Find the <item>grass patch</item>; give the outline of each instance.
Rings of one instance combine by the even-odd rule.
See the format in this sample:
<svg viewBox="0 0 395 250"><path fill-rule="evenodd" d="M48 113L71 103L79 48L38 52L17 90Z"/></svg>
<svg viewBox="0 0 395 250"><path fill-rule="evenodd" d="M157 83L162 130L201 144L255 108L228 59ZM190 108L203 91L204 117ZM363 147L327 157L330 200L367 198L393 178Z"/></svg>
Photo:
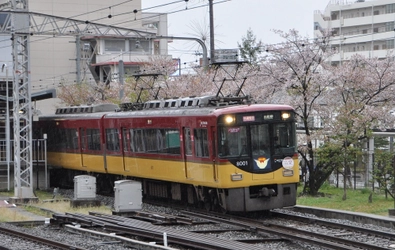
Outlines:
<svg viewBox="0 0 395 250"><path fill-rule="evenodd" d="M394 201L389 195L386 200L384 193L376 191L372 193L372 203L369 202L369 198L371 191L368 189L359 189L355 190L351 189L347 189L347 199L343 201L343 188L337 188L329 185L325 185L318 191L322 194L316 197L306 196L301 196L297 198L297 205L303 205L308 206L342 210L356 212L360 212L374 214L379 215L388 216L388 209L394 209Z"/></svg>
<svg viewBox="0 0 395 250"><path fill-rule="evenodd" d="M52 200L53 196L53 193L39 190L35 190L35 194L38 199L38 202L33 202L29 204L19 205L18 207L25 210L30 213L46 217L51 217L52 213L44 210L55 211L61 213L76 213L87 214L92 211L107 214L112 214L112 211L110 207L104 206L71 207L70 202L66 199L64 199L61 195L57 195L55 200ZM0 208L0 222L24 221L29 220L33 220L33 218L28 216L30 214L23 214L18 211L18 209L10 208ZM14 191L0 191L0 197L14 197ZM51 200L54 202L47 202Z"/></svg>
<svg viewBox="0 0 395 250"><path fill-rule="evenodd" d="M23 215L19 212L18 212L16 208L9 208L1 207L0 210L0 222L20 221L22 221L30 220L31 219L27 216Z"/></svg>
<svg viewBox="0 0 395 250"><path fill-rule="evenodd" d="M100 212L100 213L111 214L112 212L111 208L104 206L103 205L98 207L96 206L75 207L71 207L69 201L61 201L57 202L40 202L36 204L34 204L35 207L39 207L45 209L58 212L61 213L76 213L87 214L91 211Z"/></svg>

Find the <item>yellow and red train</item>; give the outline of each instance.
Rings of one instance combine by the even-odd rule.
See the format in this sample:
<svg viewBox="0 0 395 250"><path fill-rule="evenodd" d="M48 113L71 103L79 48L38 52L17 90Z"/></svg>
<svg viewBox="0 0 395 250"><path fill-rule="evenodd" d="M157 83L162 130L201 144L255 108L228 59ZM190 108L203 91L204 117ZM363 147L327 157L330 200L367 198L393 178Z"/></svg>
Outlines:
<svg viewBox="0 0 395 250"><path fill-rule="evenodd" d="M107 104L59 108L54 115L43 116L33 125L37 135L46 133L48 140L48 164L54 167L88 173L98 176L97 184L99 188L104 180L133 179L142 181L144 196L164 198L194 204L203 204L208 209L218 209L231 212L243 212L267 210L295 205L297 188L299 177L296 141L295 114L292 107L284 105L238 103L240 100L220 100L215 97L206 96L152 101L146 103L138 109L129 111L114 111L118 106ZM60 179L67 177L63 174Z"/></svg>

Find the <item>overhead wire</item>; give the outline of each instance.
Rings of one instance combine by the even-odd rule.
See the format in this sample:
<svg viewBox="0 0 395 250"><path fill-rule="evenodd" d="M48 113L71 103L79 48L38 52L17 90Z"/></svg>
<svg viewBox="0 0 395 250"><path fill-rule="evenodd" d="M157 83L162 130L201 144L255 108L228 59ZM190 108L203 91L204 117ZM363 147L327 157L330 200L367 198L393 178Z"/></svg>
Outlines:
<svg viewBox="0 0 395 250"><path fill-rule="evenodd" d="M165 13L161 13L156 16L158 16L166 14L167 15L189 10L198 8L205 7L208 5L206 4L202 5L199 5L195 6L185 9L180 9ZM150 7L148 8L142 9L139 11L145 11L145 10L157 8L177 3L184 2L186 1L182 0L179 0L181 1L176 1L169 3L159 5ZM69 18L74 18L80 16L104 10L108 7L104 8L103 8L88 12L77 15L71 17ZM276 43L278 44L265 45L260 46L263 48L270 46L282 45L285 43ZM115 4L109 7L108 8L114 7L119 6L125 3L130 2L128 1L124 1L124 2L117 4ZM126 12L115 15L113 17L121 15L130 14L134 12L132 11L128 11L130 12ZM362 34L359 36L354 36L351 38L366 36L372 35L370 34ZM36 42L41 41L45 39L53 39L53 37L48 37L50 38L45 38L38 40L33 41L31 42ZM218 4L229 1L231 0L224 0L213 4ZM121 23L113 23L117 25L125 23L123 22ZM96 19L96 20L100 20L109 17L104 17L100 19ZM9 46L2 46L4 47L0 47L0 49L4 48ZM142 17L138 20L140 20L144 19L144 17ZM152 18L152 16L150 17L145 17L148 18ZM385 27L385 25L384 25L380 27ZM108 60L109 63L112 60ZM316 38L311 38L314 39L318 39ZM339 40L341 39L340 37ZM178 50L173 50L176 51Z"/></svg>
<svg viewBox="0 0 395 250"><path fill-rule="evenodd" d="M141 9L141 11L144 11L150 9L157 8L173 4L178 3L185 2L185 0L178 0L180 1L176 1L169 3L159 5L150 7L148 8ZM107 8L103 8L88 12L86 13L92 13L106 9ZM171 12L173 13L168 13L170 14L174 13L191 9L191 8L187 9L183 9L174 11ZM193 9L203 7L207 5L199 5L201 6L197 6L193 7ZM53 39L53 37L47 37L49 38L45 38L38 40L41 41L42 41L46 39ZM4 45L6 46L1 46L0 49L9 47L12 45ZM111 6L117 6L124 3L129 2L127 1L126 1L119 4L113 5ZM84 15L85 14L79 14L72 17L76 17ZM164 14L168 14L167 13L163 13L156 16L159 16ZM230 0L225 0L227 1L222 1L219 3L225 2ZM131 12L127 12L128 14L133 13ZM152 18L152 16L150 17L146 17L148 18ZM34 43L36 41L30 41ZM140 18L140 20L142 19L144 18ZM118 23L121 24L123 23ZM117 16L116 14L115 16ZM98 18L97 20L99 20ZM66 28L65 26L64 28Z"/></svg>

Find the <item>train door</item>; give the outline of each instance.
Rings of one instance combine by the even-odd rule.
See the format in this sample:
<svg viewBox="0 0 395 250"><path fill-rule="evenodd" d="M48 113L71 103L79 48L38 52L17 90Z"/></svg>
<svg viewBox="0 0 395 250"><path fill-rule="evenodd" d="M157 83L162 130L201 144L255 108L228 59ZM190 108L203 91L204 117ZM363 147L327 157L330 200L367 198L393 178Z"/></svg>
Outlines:
<svg viewBox="0 0 395 250"><path fill-rule="evenodd" d="M129 168L125 161L126 161L125 156L126 158L129 151L130 151L129 149L130 141L129 143L130 139L129 133L127 128L121 128L122 134L121 133L122 139L121 137L122 147L122 153L121 151L122 157L122 162L124 171L125 171L129 172Z"/></svg>
<svg viewBox="0 0 395 250"><path fill-rule="evenodd" d="M183 138L184 148L183 157L185 172L185 176L186 178L190 178L190 174L188 174L188 165L190 161L188 160L192 158L192 144L193 138L191 133L191 129L187 127L183 127Z"/></svg>
<svg viewBox="0 0 395 250"><path fill-rule="evenodd" d="M218 181L218 161L216 145L217 145L217 137L215 129L215 127L211 127L211 142L212 152L211 159L213 163L213 173L214 181Z"/></svg>
<svg viewBox="0 0 395 250"><path fill-rule="evenodd" d="M212 183L214 180L214 171L213 167L212 156L210 156L210 147L209 138L211 135L207 127L202 127L198 128L193 128L193 140L194 148L193 146L194 157L194 161L188 166L189 174L188 178L193 178L194 180L199 181L203 183Z"/></svg>
<svg viewBox="0 0 395 250"><path fill-rule="evenodd" d="M79 129L80 151L80 157L81 165L82 167L86 167L86 165L84 165L84 153L86 149L87 145L87 142L86 137L87 139L86 133L86 129L81 127Z"/></svg>

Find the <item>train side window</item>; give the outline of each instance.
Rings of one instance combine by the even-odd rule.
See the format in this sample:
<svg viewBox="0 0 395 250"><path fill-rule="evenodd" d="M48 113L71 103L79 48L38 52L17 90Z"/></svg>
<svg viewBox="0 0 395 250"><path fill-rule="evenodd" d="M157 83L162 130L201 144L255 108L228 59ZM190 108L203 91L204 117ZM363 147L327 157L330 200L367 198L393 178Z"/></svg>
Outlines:
<svg viewBox="0 0 395 250"><path fill-rule="evenodd" d="M88 149L91 150L101 150L100 136L100 132L99 129L88 129L86 130L88 145Z"/></svg>
<svg viewBox="0 0 395 250"><path fill-rule="evenodd" d="M86 149L86 137L85 130L82 128L80 128L79 131L81 143L81 149L84 150Z"/></svg>
<svg viewBox="0 0 395 250"><path fill-rule="evenodd" d="M122 128L122 132L123 146L123 150L124 152L128 152L129 150L128 144L129 145L128 141L130 137L129 136L129 130L125 128Z"/></svg>
<svg viewBox="0 0 395 250"><path fill-rule="evenodd" d="M192 155L192 146L191 133L191 129L189 128L184 128L184 136L185 150L185 154L188 155Z"/></svg>
<svg viewBox="0 0 395 250"><path fill-rule="evenodd" d="M208 141L208 133L207 129L194 129L195 150L195 156L200 157L207 157L209 156Z"/></svg>
<svg viewBox="0 0 395 250"><path fill-rule="evenodd" d="M112 151L119 151L119 136L118 129L112 128L111 129L107 129L105 130L106 136L106 149Z"/></svg>
<svg viewBox="0 0 395 250"><path fill-rule="evenodd" d="M131 129L132 138L131 143L133 153L134 152L145 152L145 147L143 137L143 130L141 129L134 129L132 131Z"/></svg>
<svg viewBox="0 0 395 250"><path fill-rule="evenodd" d="M66 148L69 149L78 149L78 134L76 129L67 129L65 130L66 142Z"/></svg>
<svg viewBox="0 0 395 250"><path fill-rule="evenodd" d="M158 139L160 139L160 137L157 137L157 132L159 132L159 130L155 129L145 129L144 132L144 137L146 149L147 152L157 152L158 150Z"/></svg>
<svg viewBox="0 0 395 250"><path fill-rule="evenodd" d="M178 156L181 152L180 147L181 144L180 139L180 131L177 129L165 129L164 131L163 138L165 139L165 143L163 143L164 147L164 152L170 154L178 154Z"/></svg>
<svg viewBox="0 0 395 250"><path fill-rule="evenodd" d="M62 129L56 128L55 128L53 132L54 133L48 133L48 148L52 148L56 150L61 150L62 148L62 140L59 140L59 138L62 138Z"/></svg>
<svg viewBox="0 0 395 250"><path fill-rule="evenodd" d="M134 134L134 130L132 129L130 129L128 133L129 133L130 138L129 143L131 153L132 152L136 152L135 138Z"/></svg>

